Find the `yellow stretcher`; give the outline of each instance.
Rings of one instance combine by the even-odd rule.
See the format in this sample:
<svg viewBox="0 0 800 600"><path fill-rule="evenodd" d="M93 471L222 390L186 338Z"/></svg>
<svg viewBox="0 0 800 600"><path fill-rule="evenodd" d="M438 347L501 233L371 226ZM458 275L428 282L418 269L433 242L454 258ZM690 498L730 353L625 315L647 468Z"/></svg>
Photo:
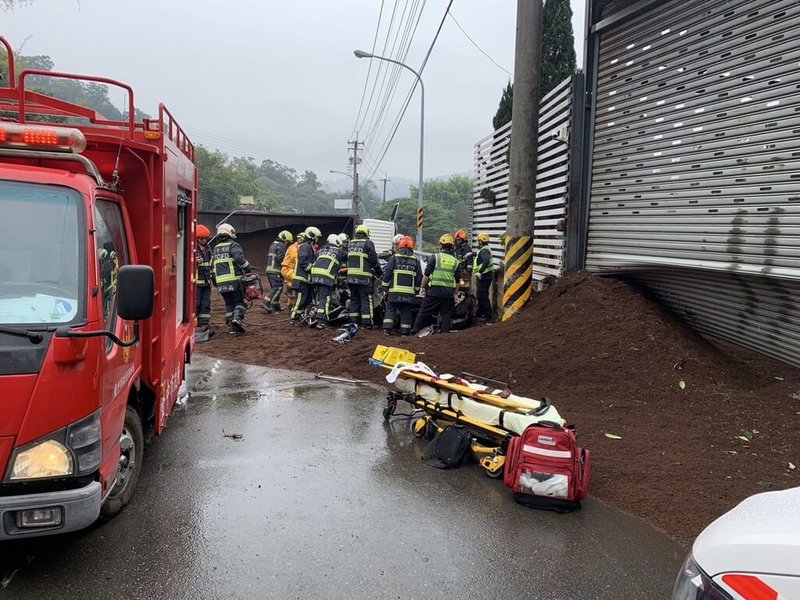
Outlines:
<svg viewBox="0 0 800 600"><path fill-rule="evenodd" d="M394 416L417 417L412 426L413 433L418 437L431 439L448 424L457 423L468 428L474 437L473 451L488 476L502 477L506 449L509 439L520 434L531 424L543 421L553 422L563 425L564 421L547 399L536 400L512 394L505 384L465 373L458 376L434 373L423 364L417 363L415 354L401 349L378 346L370 361L372 365L386 368L391 371L386 379L396 387L387 395L387 405L383 412L384 419L388 421ZM399 401L409 403L415 410L410 414L396 412Z"/></svg>

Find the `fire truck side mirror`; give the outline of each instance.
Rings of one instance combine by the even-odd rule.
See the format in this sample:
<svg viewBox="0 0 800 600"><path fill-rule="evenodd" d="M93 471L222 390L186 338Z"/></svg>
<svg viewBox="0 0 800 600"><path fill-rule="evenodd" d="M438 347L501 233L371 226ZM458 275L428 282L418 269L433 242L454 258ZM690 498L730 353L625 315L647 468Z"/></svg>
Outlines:
<svg viewBox="0 0 800 600"><path fill-rule="evenodd" d="M120 268L118 276L118 316L125 320L136 321L145 320L151 317L153 313L155 298L154 294L155 286L154 270L149 266L143 265L125 265Z"/></svg>

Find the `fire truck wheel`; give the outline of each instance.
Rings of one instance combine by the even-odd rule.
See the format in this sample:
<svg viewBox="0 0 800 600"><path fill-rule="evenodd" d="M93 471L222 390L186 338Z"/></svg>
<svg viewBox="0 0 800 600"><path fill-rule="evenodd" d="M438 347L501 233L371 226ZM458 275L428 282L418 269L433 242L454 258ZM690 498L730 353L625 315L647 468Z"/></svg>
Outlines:
<svg viewBox="0 0 800 600"><path fill-rule="evenodd" d="M119 470L113 487L101 508L100 518L107 520L117 515L128 503L133 494L141 469L143 460L144 440L143 428L137 412L131 406L127 407L122 433L120 437L120 447Z"/></svg>

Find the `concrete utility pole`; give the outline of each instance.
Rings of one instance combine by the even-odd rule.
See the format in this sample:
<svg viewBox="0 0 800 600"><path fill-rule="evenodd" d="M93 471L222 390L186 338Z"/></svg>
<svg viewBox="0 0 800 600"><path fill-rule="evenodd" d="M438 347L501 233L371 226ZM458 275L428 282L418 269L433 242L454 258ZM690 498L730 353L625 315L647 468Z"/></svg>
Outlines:
<svg viewBox="0 0 800 600"><path fill-rule="evenodd" d="M384 177L384 178L380 180L383 182L383 203L387 202L386 201L386 186L388 181L392 181Z"/></svg>
<svg viewBox="0 0 800 600"><path fill-rule="evenodd" d="M540 90L542 19L543 8L542 0L518 0L515 57L514 94L510 148L510 170L507 227L505 246L505 266L503 298L503 321L507 320L519 311L530 298L532 291L532 238L534 223L534 208L536 184L538 130L538 113Z"/></svg>
<svg viewBox="0 0 800 600"><path fill-rule="evenodd" d="M353 201L354 227L361 223L360 212L360 200L359 185L358 166L362 160L358 155L359 151L363 149L363 142L359 142L356 135L355 141L348 141L348 150L353 151L353 156L349 159L353 169Z"/></svg>

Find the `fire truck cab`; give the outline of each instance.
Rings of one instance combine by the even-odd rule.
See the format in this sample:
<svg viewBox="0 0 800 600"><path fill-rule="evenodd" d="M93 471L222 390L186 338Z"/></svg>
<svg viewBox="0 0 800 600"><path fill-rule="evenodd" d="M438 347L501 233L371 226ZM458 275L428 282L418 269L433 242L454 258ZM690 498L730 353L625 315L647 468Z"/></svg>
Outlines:
<svg viewBox="0 0 800 600"><path fill-rule="evenodd" d="M32 70L15 73L11 46L1 37L9 57L8 86L0 90L0 421L0 540L68 532L115 515L129 502L141 470L145 426L161 433L174 406L194 344L194 229L196 221L197 174L193 146L162 103L157 118L135 122L134 95L130 86L108 79ZM31 78L44 76L114 85L128 92L126 120L110 121L87 107L71 104L27 88Z"/></svg>

